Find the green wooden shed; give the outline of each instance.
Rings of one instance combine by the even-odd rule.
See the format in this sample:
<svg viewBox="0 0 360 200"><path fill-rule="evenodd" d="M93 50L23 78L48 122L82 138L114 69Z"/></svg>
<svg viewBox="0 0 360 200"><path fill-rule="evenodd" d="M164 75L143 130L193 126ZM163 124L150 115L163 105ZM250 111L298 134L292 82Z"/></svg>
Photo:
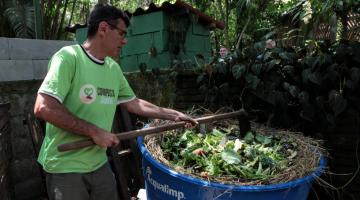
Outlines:
<svg viewBox="0 0 360 200"><path fill-rule="evenodd" d="M131 18L127 36L128 43L123 47L119 61L124 72L132 72L140 70L140 66L147 69L162 68L167 68L171 66L174 61L181 61L192 60L196 56L202 56L206 59L211 57L210 30L215 28L224 29L223 23L215 20L209 16L203 13L189 5L181 1L177 1L174 3L165 2L159 7L152 3L147 10L139 8L133 13L129 13ZM76 32L76 40L81 44L86 38L87 27L83 25L78 25L66 29L71 32Z"/></svg>

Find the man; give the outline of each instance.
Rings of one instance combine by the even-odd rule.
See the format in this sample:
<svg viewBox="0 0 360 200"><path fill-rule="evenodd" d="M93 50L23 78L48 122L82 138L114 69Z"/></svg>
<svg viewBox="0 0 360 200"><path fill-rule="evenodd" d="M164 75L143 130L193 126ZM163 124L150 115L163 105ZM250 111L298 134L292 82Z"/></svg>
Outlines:
<svg viewBox="0 0 360 200"><path fill-rule="evenodd" d="M229 51L225 46L221 46L219 51L220 57L220 58L224 59L227 55L229 52Z"/></svg>
<svg viewBox="0 0 360 200"><path fill-rule="evenodd" d="M220 46L219 54L220 56L218 60L220 62L224 62L227 55L228 55L229 51L226 47L222 46Z"/></svg>
<svg viewBox="0 0 360 200"><path fill-rule="evenodd" d="M110 132L117 104L119 103L130 112L147 117L158 118L176 121L185 121L195 125L196 121L182 113L171 109L162 108L140 99L136 98L123 75L119 66L112 58L118 57L121 49L127 42L125 38L129 20L123 12L111 6L99 4L94 7L88 21L88 39L81 45L75 45L64 47L55 54L49 63L49 70L38 92L34 110L36 116L48 122L46 128L46 135L39 156L38 160L46 172L47 186L49 199L64 200L72 199L77 200L86 200L90 199L101 200L114 200L118 198L114 178L108 163L106 155L106 148L116 146L119 142L116 136ZM87 138L91 138L97 145L79 150L58 153L57 148L59 144L71 142Z"/></svg>

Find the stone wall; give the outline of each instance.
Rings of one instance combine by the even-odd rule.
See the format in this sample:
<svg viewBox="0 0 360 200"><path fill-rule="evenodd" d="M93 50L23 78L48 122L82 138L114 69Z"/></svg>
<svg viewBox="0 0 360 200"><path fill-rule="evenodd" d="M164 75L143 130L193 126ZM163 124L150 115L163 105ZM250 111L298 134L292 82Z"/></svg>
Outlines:
<svg viewBox="0 0 360 200"><path fill-rule="evenodd" d="M30 134L28 130L28 126L26 123L26 114L32 111L35 99L35 95L41 81L32 80L34 81L28 81L4 82L0 83L0 92L1 90L0 102L9 102L11 105L10 113L11 117L10 123L12 128L11 136L12 152L12 158L10 168L10 174L12 178L13 191L15 199L32 199L30 198L41 196L45 191L42 184L39 165L37 164Z"/></svg>
<svg viewBox="0 0 360 200"><path fill-rule="evenodd" d="M11 81L36 80L41 80L45 75L47 71L47 66L49 58L58 50L62 47L74 43L69 41L60 41L40 40L36 40L13 38L0 38L0 71L3 73L0 73L0 82Z"/></svg>
<svg viewBox="0 0 360 200"><path fill-rule="evenodd" d="M10 119L9 112L10 104L0 104L0 199L3 200L10 200L11 198L12 192L10 174L10 169L11 155L12 155L11 151L10 132L11 134Z"/></svg>
<svg viewBox="0 0 360 200"><path fill-rule="evenodd" d="M32 112L35 99L36 93L47 71L47 65L48 61L53 54L62 47L74 43L70 41L58 41L36 40L9 38L0 38L0 103L9 102L11 106L10 111L10 124L12 128L9 144L11 144L11 149L12 153L9 165L12 189L11 193L15 200L30 199L40 199L44 194L45 190L40 172L40 168L36 160L29 131L26 122L26 114Z"/></svg>

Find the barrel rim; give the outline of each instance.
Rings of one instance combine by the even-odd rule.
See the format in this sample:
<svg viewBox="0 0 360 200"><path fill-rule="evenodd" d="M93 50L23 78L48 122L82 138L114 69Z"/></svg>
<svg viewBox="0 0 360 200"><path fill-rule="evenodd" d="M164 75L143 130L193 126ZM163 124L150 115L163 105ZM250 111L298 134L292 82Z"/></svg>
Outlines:
<svg viewBox="0 0 360 200"><path fill-rule="evenodd" d="M321 156L319 165L317 169L309 175L299 179L294 180L289 182L276 184L267 185L245 186L225 184L202 180L198 178L195 178L191 176L177 172L172 169L161 163L152 156L143 143L143 137L141 136L137 138L137 141L144 159L148 160L152 164L163 172L168 174L176 178L179 178L184 181L193 183L201 186L212 187L225 190L240 191L244 192L265 191L272 191L276 190L287 189L297 187L304 184L311 184L315 179L315 178L320 176L324 172L326 165L326 159L322 154Z"/></svg>

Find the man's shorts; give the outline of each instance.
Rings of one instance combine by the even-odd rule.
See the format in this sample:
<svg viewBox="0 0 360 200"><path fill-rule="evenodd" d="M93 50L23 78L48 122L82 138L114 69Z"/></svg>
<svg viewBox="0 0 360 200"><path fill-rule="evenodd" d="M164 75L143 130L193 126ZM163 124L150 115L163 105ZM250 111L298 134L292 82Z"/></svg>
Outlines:
<svg viewBox="0 0 360 200"><path fill-rule="evenodd" d="M85 173L60 173L56 174L46 173L46 182L48 195L50 200L118 200L118 193L115 178L110 167L109 163L107 163L101 167L93 172Z"/></svg>

